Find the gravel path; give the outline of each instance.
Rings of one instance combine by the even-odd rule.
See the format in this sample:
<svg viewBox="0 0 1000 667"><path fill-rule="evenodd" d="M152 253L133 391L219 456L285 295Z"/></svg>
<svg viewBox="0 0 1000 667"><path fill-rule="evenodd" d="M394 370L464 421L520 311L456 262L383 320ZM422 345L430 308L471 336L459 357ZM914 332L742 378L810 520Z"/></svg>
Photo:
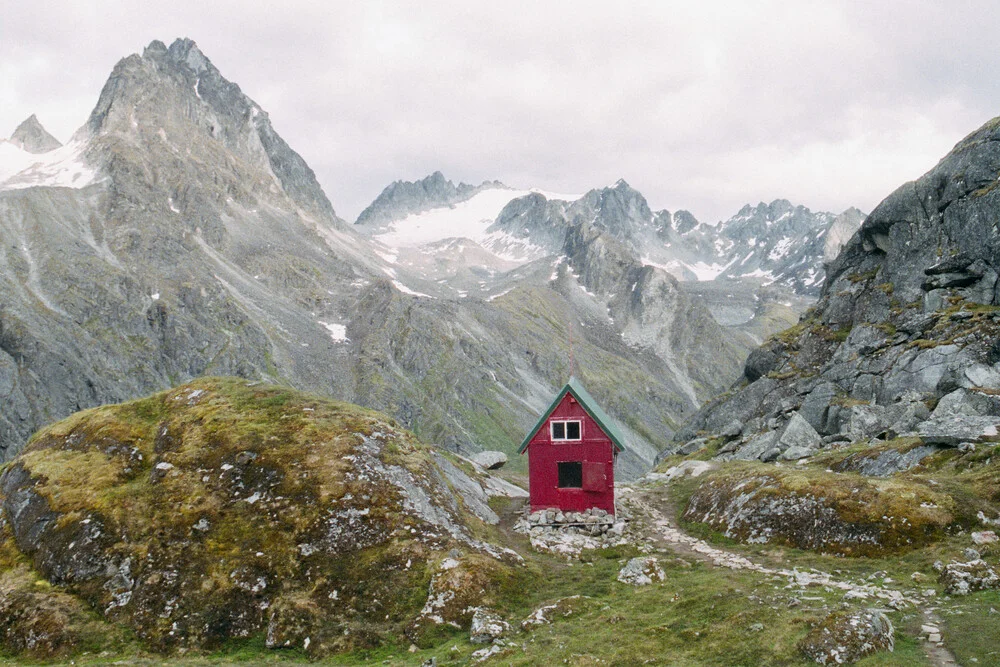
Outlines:
<svg viewBox="0 0 1000 667"><path fill-rule="evenodd" d="M768 567L754 562L745 556L724 550L683 532L670 517L674 512L660 510L665 502L664 486L650 487L636 487L625 492L624 499L639 513L645 515L656 533L655 539L680 555L689 557L733 570L746 570L768 575L787 578L791 584L803 587L816 585L845 591L845 598L883 600L885 605L899 610L911 604L925 616L921 635L923 650L934 667L957 667L958 663L943 643L938 619L926 600L907 596L898 590L871 584L861 584L840 580L828 573L813 569L804 570Z"/></svg>

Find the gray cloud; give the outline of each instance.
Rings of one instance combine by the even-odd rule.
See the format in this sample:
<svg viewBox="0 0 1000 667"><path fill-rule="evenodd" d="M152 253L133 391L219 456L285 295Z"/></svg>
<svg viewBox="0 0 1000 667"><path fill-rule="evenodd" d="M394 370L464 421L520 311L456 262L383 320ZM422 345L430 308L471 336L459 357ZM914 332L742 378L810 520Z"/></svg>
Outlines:
<svg viewBox="0 0 1000 667"><path fill-rule="evenodd" d="M156 39L193 38L218 68L268 111L277 130L310 163L340 214L351 219L392 179L416 179L439 168L453 180L499 179L513 185L576 193L624 177L647 196L653 208L687 208L706 222L728 217L744 203L783 197L816 209L839 211L853 204L868 210L898 185L925 172L964 135L1000 112L1000 53L994 48L992 31L1000 22L1000 7L991 2L737 2L700 7L688 2L609 3L581 2L422 3L192 2L186 0L143 7L138 3L23 3L6 8L0 27L0 137L33 112L63 141L84 121L115 61Z"/></svg>

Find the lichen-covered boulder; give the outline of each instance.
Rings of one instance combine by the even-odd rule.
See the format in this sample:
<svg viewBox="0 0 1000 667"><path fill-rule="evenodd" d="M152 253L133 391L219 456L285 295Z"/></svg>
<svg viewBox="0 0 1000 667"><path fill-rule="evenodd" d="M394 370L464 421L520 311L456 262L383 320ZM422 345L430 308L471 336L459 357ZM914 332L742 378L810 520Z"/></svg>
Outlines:
<svg viewBox="0 0 1000 667"><path fill-rule="evenodd" d="M510 631L510 625L494 610L484 607L476 607L473 611L473 615L470 628L470 641L475 644L491 643L499 639Z"/></svg>
<svg viewBox="0 0 1000 667"><path fill-rule="evenodd" d="M436 565L450 550L461 549L477 566L474 590L463 598L467 607L498 578L507 576L518 555L477 538L486 528L457 485L469 492L478 483L377 412L242 380L207 378L134 402L85 411L41 431L0 477L0 511L19 555L40 574L101 613L105 620L130 628L145 645L158 651L181 647L210 648L235 638L262 636L271 647L297 647L316 655L400 639L422 610Z"/></svg>
<svg viewBox="0 0 1000 667"><path fill-rule="evenodd" d="M625 583L637 586L642 586L651 584L655 581L663 581L665 577L664 572L655 557L637 557L629 560L626 564L620 571L617 578L619 582Z"/></svg>
<svg viewBox="0 0 1000 667"><path fill-rule="evenodd" d="M820 665L836 665L853 663L864 657L880 651L894 651L894 629L892 623L882 612L870 608L859 611L849 612L838 612L830 615L816 627L812 629L799 645L800 651Z"/></svg>
<svg viewBox="0 0 1000 667"><path fill-rule="evenodd" d="M437 564L426 590L423 606L415 619L406 629L406 635L419 645L426 645L436 634L436 630L448 626L454 628L469 628L477 608L499 603L497 583L503 579L505 574L501 566L493 559L477 554L455 554L445 558Z"/></svg>
<svg viewBox="0 0 1000 667"><path fill-rule="evenodd" d="M1000 588L1000 575L974 552L974 558L966 562L953 562L943 566L939 576L939 581L944 587L944 593L951 595L965 595L976 591Z"/></svg>
<svg viewBox="0 0 1000 667"><path fill-rule="evenodd" d="M868 479L854 475L811 470L780 468L758 464L743 464L713 473L691 494L683 515L686 520L704 523L728 537L746 543L778 543L809 550L846 555L882 555L922 545L939 538L953 519L954 500L949 496L919 482L896 479Z"/></svg>

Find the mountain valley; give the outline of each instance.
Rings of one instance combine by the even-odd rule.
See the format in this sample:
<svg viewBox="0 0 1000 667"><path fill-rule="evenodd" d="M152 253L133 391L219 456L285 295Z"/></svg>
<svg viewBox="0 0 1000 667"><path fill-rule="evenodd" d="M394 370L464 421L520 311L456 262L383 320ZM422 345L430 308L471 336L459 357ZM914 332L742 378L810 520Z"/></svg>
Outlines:
<svg viewBox="0 0 1000 667"><path fill-rule="evenodd" d="M1000 221L1000 118L971 133L926 174L897 188L872 211L821 212L782 199L746 205L726 220L706 224L686 210L656 210L624 179L577 194L450 181L442 172L389 184L352 223L339 217L312 169L275 131L268 115L186 38L157 42L117 62L85 124L63 145L32 115L0 143L0 631L0 662L334 664L449 665L487 664L858 665L1000 665ZM520 441L572 375L607 412L626 445L615 462L614 512L531 508ZM486 469L476 453L510 456L501 469Z"/></svg>
<svg viewBox="0 0 1000 667"><path fill-rule="evenodd" d="M156 43L117 64L86 124L62 147L32 117L4 143L0 192L5 301L0 312L0 448L9 459L35 429L83 408L134 398L204 374L260 378L386 411L424 439L456 452L498 449L509 453L557 386L575 371L627 431L630 446L620 465L626 479L644 473L684 418L737 377L745 354L766 336L792 323L814 294L826 226L835 218L781 201L744 210L732 220L712 228L685 212L651 212L643 197L624 182L576 196L510 189L498 182L455 186L438 173L416 183L392 183L351 226L338 217L308 165L274 132L266 112L223 76L190 40ZM740 280L681 283L662 266L689 280L692 266ZM806 250L789 250L808 236Z"/></svg>

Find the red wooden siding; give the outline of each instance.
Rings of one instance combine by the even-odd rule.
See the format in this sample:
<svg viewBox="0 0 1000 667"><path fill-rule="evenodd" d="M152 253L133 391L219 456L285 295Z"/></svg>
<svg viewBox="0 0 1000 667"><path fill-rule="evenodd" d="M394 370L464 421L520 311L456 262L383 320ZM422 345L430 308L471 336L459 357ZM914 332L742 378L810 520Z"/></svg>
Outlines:
<svg viewBox="0 0 1000 667"><path fill-rule="evenodd" d="M581 511L595 507L614 513L614 445L598 424L570 394L566 393L547 420L530 441L527 448L529 459L529 485L531 509L558 508L564 511ZM580 461L583 465L583 480L581 488L558 488L558 462ZM582 437L579 441L552 441L550 423L568 419L581 421Z"/></svg>

